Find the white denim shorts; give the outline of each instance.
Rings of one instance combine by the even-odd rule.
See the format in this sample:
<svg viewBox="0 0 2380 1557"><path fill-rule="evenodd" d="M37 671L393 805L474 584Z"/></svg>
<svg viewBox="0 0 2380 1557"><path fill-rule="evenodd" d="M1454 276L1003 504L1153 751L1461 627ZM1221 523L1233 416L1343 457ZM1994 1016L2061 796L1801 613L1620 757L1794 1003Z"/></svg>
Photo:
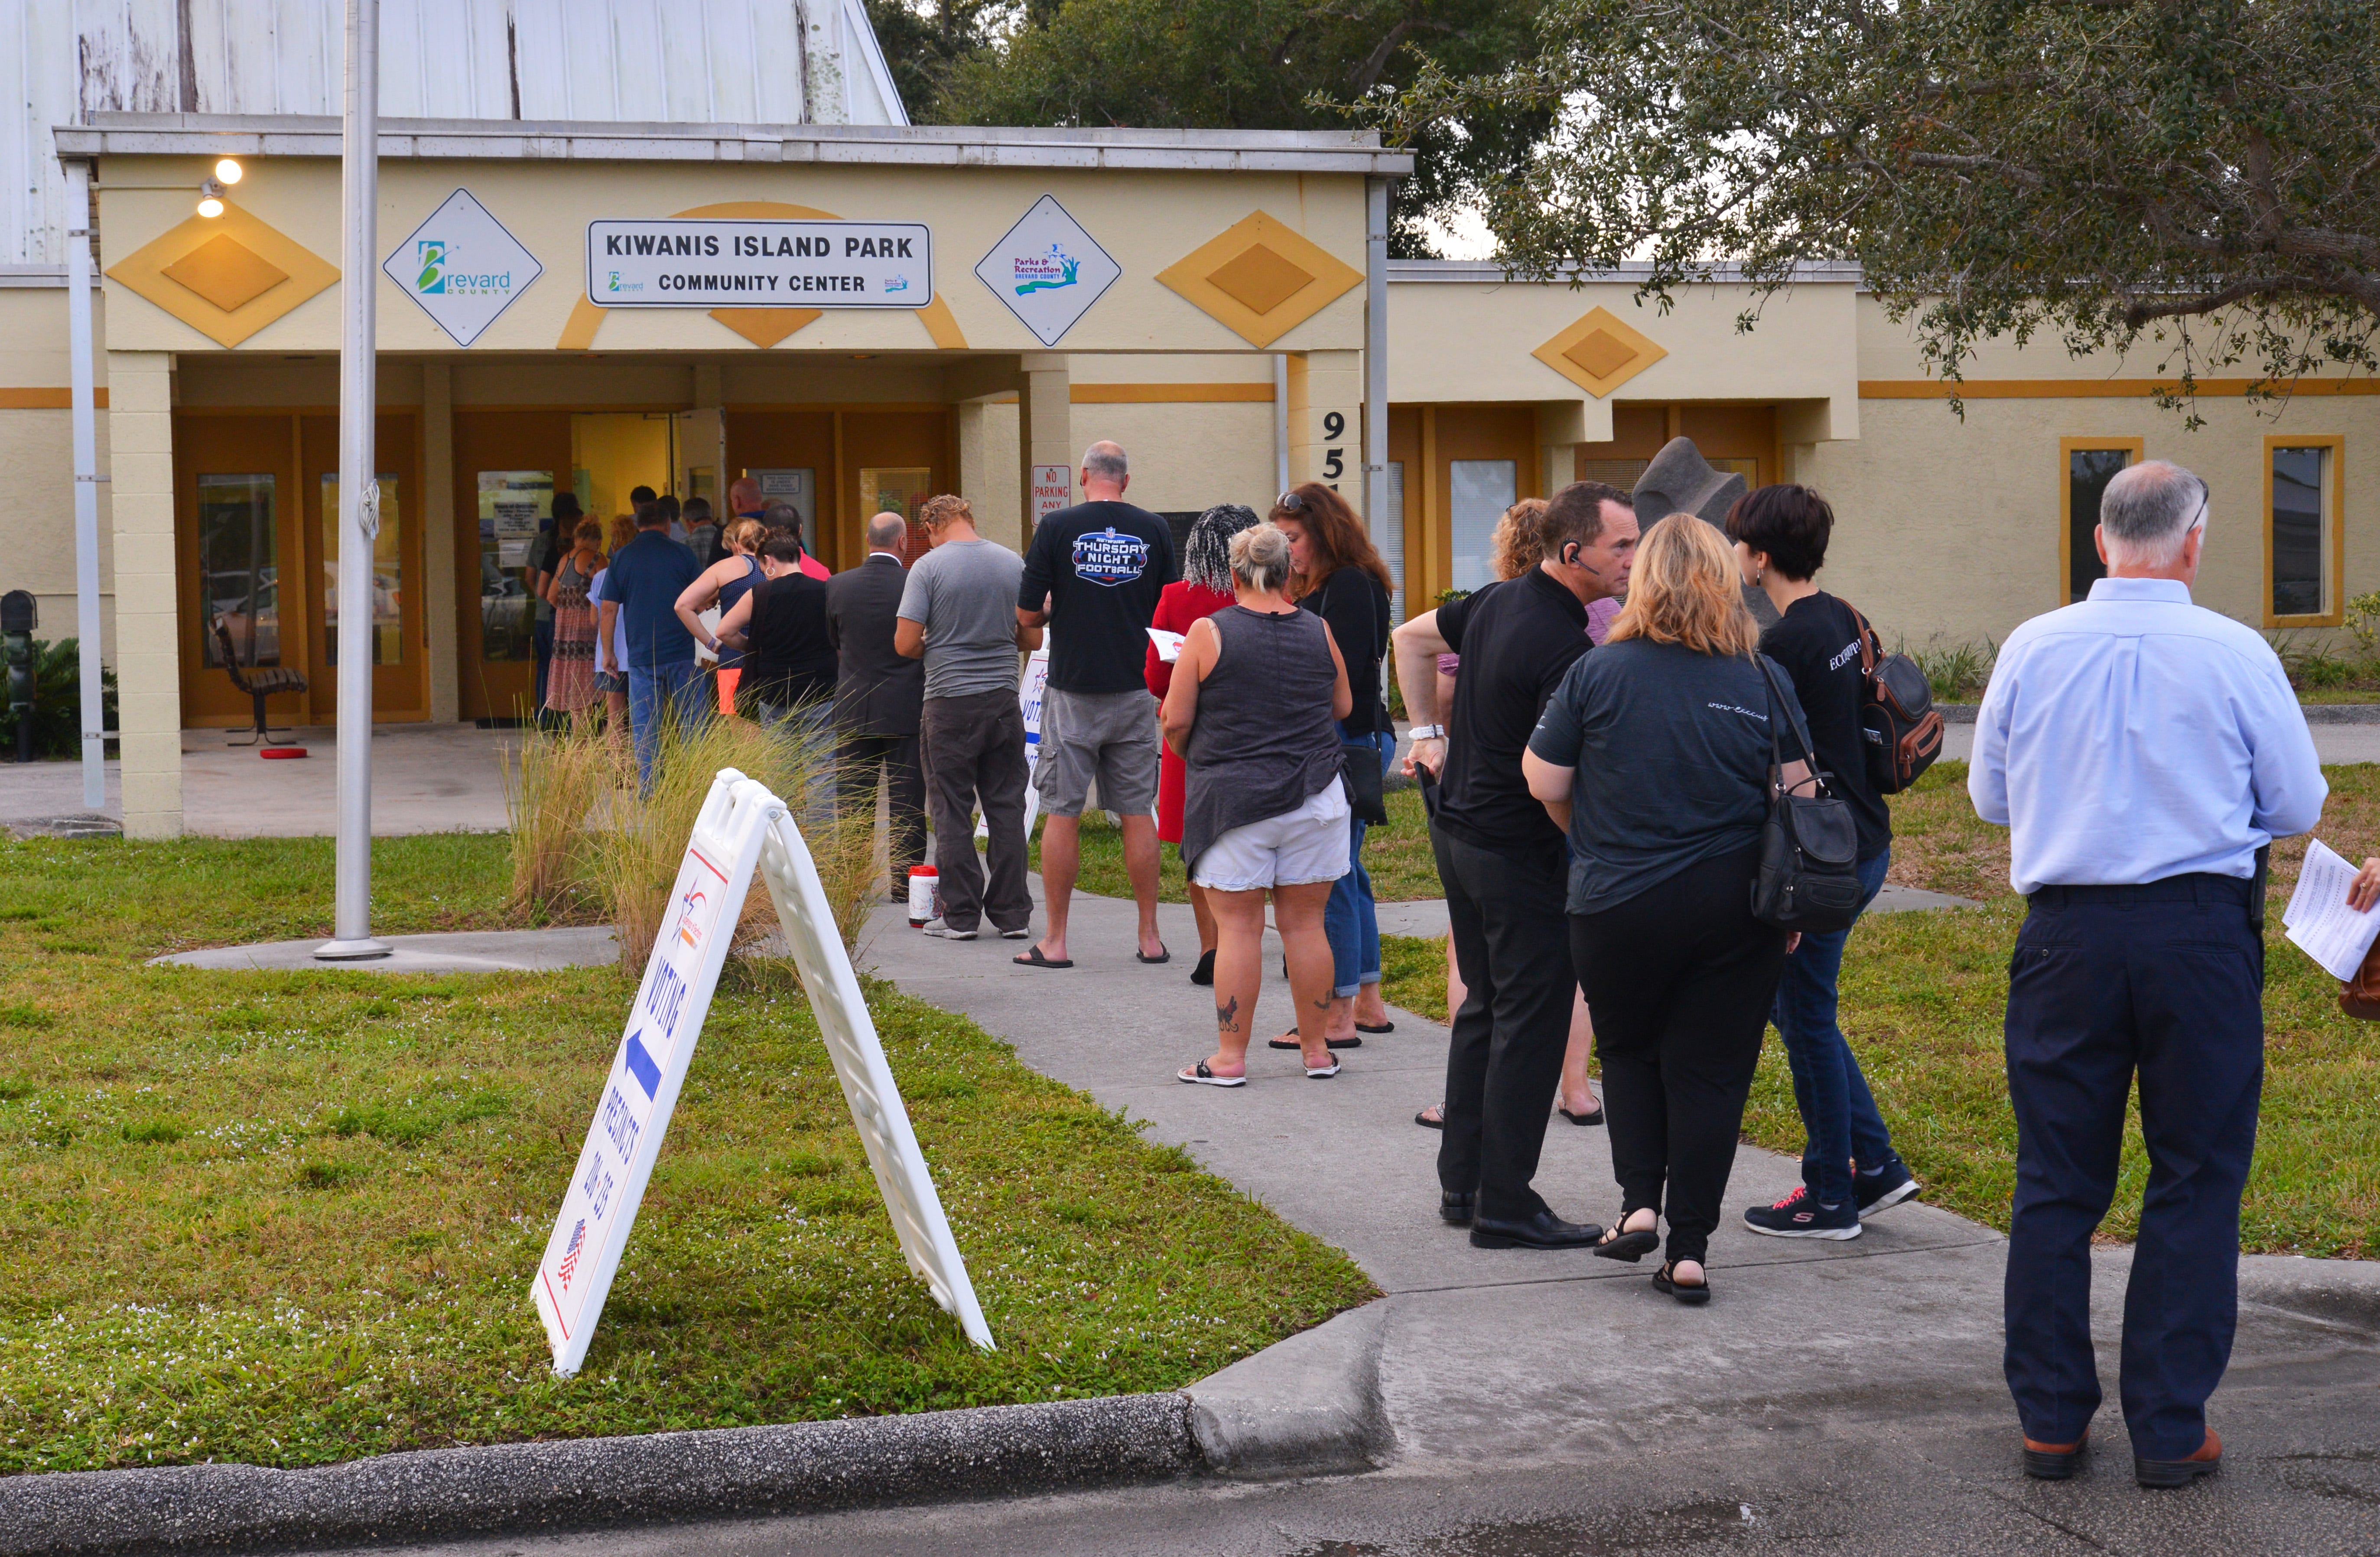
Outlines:
<svg viewBox="0 0 2380 1557"><path fill-rule="evenodd" d="M1296 809L1281 815L1232 828L1217 838L1198 858L1194 878L1197 885L1212 890L1230 892L1338 881L1351 867L1350 808L1342 784L1334 779Z"/></svg>

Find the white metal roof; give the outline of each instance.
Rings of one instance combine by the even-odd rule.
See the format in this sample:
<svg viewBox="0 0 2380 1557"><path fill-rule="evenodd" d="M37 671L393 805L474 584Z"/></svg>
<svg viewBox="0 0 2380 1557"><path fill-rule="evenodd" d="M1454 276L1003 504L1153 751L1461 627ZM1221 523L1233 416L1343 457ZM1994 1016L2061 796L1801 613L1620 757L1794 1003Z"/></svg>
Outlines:
<svg viewBox="0 0 2380 1557"><path fill-rule="evenodd" d="M712 125L906 125L906 116L860 0L382 0L382 114L392 119ZM52 130L113 113L319 118L337 116L341 105L345 0L0 0L0 90L25 106L0 129L0 266L62 263L64 186Z"/></svg>
<svg viewBox="0 0 2380 1557"><path fill-rule="evenodd" d="M422 158L592 161L698 161L1208 171L1268 171L1403 176L1411 171L1412 154L1381 148L1376 132L808 125L595 123L382 118L379 148L382 160ZM60 153L71 156L178 155L338 156L341 149L341 123L334 117L98 113L85 125L55 131Z"/></svg>

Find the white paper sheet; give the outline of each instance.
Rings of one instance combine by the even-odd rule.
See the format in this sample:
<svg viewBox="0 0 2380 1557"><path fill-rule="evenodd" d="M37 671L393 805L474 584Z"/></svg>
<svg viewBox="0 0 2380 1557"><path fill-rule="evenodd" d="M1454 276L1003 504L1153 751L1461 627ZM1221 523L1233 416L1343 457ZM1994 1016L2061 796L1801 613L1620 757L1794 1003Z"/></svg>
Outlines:
<svg viewBox="0 0 2380 1557"><path fill-rule="evenodd" d="M1160 662L1170 663L1178 662L1186 636L1150 626L1145 629L1156 647Z"/></svg>
<svg viewBox="0 0 2380 1557"><path fill-rule="evenodd" d="M2310 842L2298 881L2282 918L2289 939L2336 978L2351 981L2380 931L2380 906L2361 913L2348 904L2348 891L2359 869L2316 839Z"/></svg>

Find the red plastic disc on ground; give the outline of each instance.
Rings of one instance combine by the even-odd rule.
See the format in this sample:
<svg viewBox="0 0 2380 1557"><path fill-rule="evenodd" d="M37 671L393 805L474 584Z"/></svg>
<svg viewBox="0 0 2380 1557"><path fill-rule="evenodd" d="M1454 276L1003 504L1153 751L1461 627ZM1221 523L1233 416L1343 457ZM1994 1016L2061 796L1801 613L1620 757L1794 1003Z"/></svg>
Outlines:
<svg viewBox="0 0 2380 1557"><path fill-rule="evenodd" d="M306 759L310 754L308 748L292 747L262 748L260 752L261 757L267 760Z"/></svg>

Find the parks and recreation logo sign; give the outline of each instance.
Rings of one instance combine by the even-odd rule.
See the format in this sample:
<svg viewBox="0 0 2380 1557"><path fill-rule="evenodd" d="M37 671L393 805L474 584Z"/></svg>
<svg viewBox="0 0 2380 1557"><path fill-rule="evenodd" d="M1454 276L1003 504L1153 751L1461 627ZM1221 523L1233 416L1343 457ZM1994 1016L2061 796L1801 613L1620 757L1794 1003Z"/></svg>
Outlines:
<svg viewBox="0 0 2380 1557"><path fill-rule="evenodd" d="M415 301L440 328L459 345L468 348L543 272L537 259L467 190L458 189L385 258L382 272Z"/></svg>
<svg viewBox="0 0 2380 1557"><path fill-rule="evenodd" d="M976 274L1045 347L1054 346L1121 275L1121 267L1052 196L1043 195L976 266Z"/></svg>
<svg viewBox="0 0 2380 1557"><path fill-rule="evenodd" d="M930 229L924 224L820 220L602 219L588 225L586 296L596 307L697 308L919 309L933 300Z"/></svg>

